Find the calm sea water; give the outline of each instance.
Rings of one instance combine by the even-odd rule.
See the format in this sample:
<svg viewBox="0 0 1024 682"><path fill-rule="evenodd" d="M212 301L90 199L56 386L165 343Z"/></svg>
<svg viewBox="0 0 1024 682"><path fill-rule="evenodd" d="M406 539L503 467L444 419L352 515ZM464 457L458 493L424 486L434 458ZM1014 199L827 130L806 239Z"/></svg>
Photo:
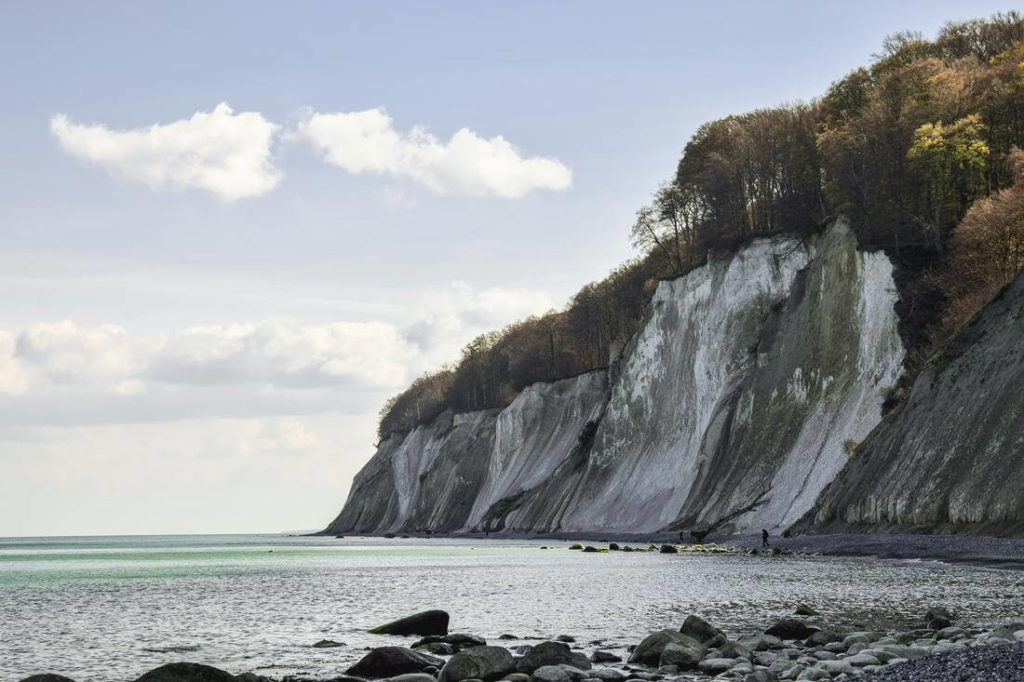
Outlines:
<svg viewBox="0 0 1024 682"><path fill-rule="evenodd" d="M572 634L582 642L599 639L625 647L650 630L676 626L692 611L737 634L762 629L772 617L789 613L798 601L814 605L828 624L910 626L932 604L947 604L979 624L1022 615L1024 578L1020 573L924 563L822 558L762 558L723 555L581 554L564 548L540 550L541 542L307 538L276 536L142 536L0 539L0 681L17 680L34 672L60 672L80 682L130 680L159 664L181 660L203 662L235 672L255 671L275 678L294 673L318 678L336 675L368 647L410 640L365 634L366 628L425 608L444 608L452 614L452 629L492 638L507 632L522 638ZM339 649L313 649L310 645L323 637L346 643Z"/></svg>

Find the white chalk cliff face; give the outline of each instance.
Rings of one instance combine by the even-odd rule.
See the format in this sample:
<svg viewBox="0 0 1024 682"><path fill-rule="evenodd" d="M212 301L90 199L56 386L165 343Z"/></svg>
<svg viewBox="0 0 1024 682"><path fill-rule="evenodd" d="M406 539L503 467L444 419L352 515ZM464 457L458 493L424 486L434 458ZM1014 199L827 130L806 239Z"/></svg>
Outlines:
<svg viewBox="0 0 1024 682"><path fill-rule="evenodd" d="M729 259L713 261L683 277L659 284L643 325L612 369L528 388L506 409L443 417L404 436L391 436L357 477L345 508L328 530L337 533L409 530L579 531L646 532L662 530L701 530L719 522L727 529L778 528L793 523L812 507L819 493L844 467L850 447L863 439L880 420L883 398L901 373L903 350L898 332L891 264L883 254L859 252L849 228L840 222L821 237L803 242L792 239L757 240Z"/></svg>

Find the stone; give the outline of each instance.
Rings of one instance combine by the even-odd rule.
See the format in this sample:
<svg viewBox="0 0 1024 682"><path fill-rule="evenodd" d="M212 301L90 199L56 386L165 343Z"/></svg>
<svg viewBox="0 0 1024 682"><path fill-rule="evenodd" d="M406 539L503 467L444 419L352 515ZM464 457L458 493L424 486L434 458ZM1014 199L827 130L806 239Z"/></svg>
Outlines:
<svg viewBox="0 0 1024 682"><path fill-rule="evenodd" d="M684 635L685 640L668 642L664 647L658 662L659 667L668 666L675 666L679 670L693 670L704 656L706 651L705 647L695 640Z"/></svg>
<svg viewBox="0 0 1024 682"><path fill-rule="evenodd" d="M658 666L664 649L670 643L694 643L701 646L696 639L685 634L671 630L662 630L650 634L641 641L633 651L628 659L630 663L637 663L654 667Z"/></svg>
<svg viewBox="0 0 1024 682"><path fill-rule="evenodd" d="M819 615L817 611L811 607L803 603L797 605L795 609L794 614L800 616L815 616Z"/></svg>
<svg viewBox="0 0 1024 682"><path fill-rule="evenodd" d="M430 642L420 642L413 644L411 648L417 651L421 651L438 656L448 656L456 653L455 647L451 644L441 641L434 641Z"/></svg>
<svg viewBox="0 0 1024 682"><path fill-rule="evenodd" d="M568 549L573 550L582 550L583 546L579 543L574 543L570 545Z"/></svg>
<svg viewBox="0 0 1024 682"><path fill-rule="evenodd" d="M562 664L558 666L568 674L572 682L580 682L593 672L589 670L584 670L568 664Z"/></svg>
<svg viewBox="0 0 1024 682"><path fill-rule="evenodd" d="M327 639L323 639L318 641L311 646L314 648L334 648L344 646L344 644L339 642Z"/></svg>
<svg viewBox="0 0 1024 682"><path fill-rule="evenodd" d="M853 674L854 670L853 665L844 659L839 660L831 660L821 661L818 665L819 668L826 671L831 675L848 674Z"/></svg>
<svg viewBox="0 0 1024 682"><path fill-rule="evenodd" d="M527 673L513 672L505 675L502 679L511 682L529 682L530 677Z"/></svg>
<svg viewBox="0 0 1024 682"><path fill-rule="evenodd" d="M555 637L555 641L566 643L576 643L576 638L570 635L562 634Z"/></svg>
<svg viewBox="0 0 1024 682"><path fill-rule="evenodd" d="M418 613L372 628L369 632L375 634L402 635L447 635L450 616L444 610L429 610Z"/></svg>
<svg viewBox="0 0 1024 682"><path fill-rule="evenodd" d="M448 660L441 669L438 676L438 682L460 682L470 679L479 679L485 682L493 682L516 670L516 663L508 649L497 646L476 646L457 653Z"/></svg>
<svg viewBox="0 0 1024 682"><path fill-rule="evenodd" d="M741 659L749 661L752 659L752 650L738 642L727 642L718 649L721 657L728 658Z"/></svg>
<svg viewBox="0 0 1024 682"><path fill-rule="evenodd" d="M743 678L743 682L777 682L778 678L775 674L766 670L759 670L748 674Z"/></svg>
<svg viewBox="0 0 1024 682"><path fill-rule="evenodd" d="M443 639L443 642L451 645L456 653L464 649L487 645L486 639L478 636L462 633L454 633L446 635Z"/></svg>
<svg viewBox="0 0 1024 682"><path fill-rule="evenodd" d="M827 680L831 678L831 675L825 671L819 668L806 668L799 673L795 680Z"/></svg>
<svg viewBox="0 0 1024 682"><path fill-rule="evenodd" d="M559 666L555 665L547 665L539 668L532 673L531 678L534 682L570 682L571 679L568 673Z"/></svg>
<svg viewBox="0 0 1024 682"><path fill-rule="evenodd" d="M933 606L926 611L924 618L925 622L930 622L936 619L941 618L948 620L952 622L954 619L954 615L948 608L941 606Z"/></svg>
<svg viewBox="0 0 1024 682"><path fill-rule="evenodd" d="M72 680L62 675L49 673L44 673L30 676L21 680L20 682L75 682Z"/></svg>
<svg viewBox="0 0 1024 682"><path fill-rule="evenodd" d="M953 622L949 619L944 617L937 617L930 620L927 627L931 630L942 630L951 626Z"/></svg>
<svg viewBox="0 0 1024 682"><path fill-rule="evenodd" d="M587 672L588 678L600 680L603 682L622 682L627 677L624 673L618 670L610 668L604 668L602 669L593 669Z"/></svg>
<svg viewBox="0 0 1024 682"><path fill-rule="evenodd" d="M419 673L411 673L399 675L389 678L388 679L389 682L435 682L435 676L425 672L421 672Z"/></svg>
<svg viewBox="0 0 1024 682"><path fill-rule="evenodd" d="M619 551L620 547L617 543L611 542L607 548L611 551Z"/></svg>
<svg viewBox="0 0 1024 682"><path fill-rule="evenodd" d="M814 647L823 646L835 642L841 642L845 638L838 633L828 630L818 630L805 639L805 645L809 647Z"/></svg>
<svg viewBox="0 0 1024 682"><path fill-rule="evenodd" d="M698 664L698 669L703 673L709 675L716 675L730 670L737 662L735 659L723 658L709 658L702 661Z"/></svg>
<svg viewBox="0 0 1024 682"><path fill-rule="evenodd" d="M510 640L517 640L521 638L516 635L507 633L499 635L497 639L505 641Z"/></svg>
<svg viewBox="0 0 1024 682"><path fill-rule="evenodd" d="M880 661L875 657L865 653L860 653L850 656L843 660L853 666L860 667L871 665L879 665Z"/></svg>
<svg viewBox="0 0 1024 682"><path fill-rule="evenodd" d="M587 545L581 550L586 553L598 553L599 551L596 547Z"/></svg>
<svg viewBox="0 0 1024 682"><path fill-rule="evenodd" d="M179 662L166 664L152 670L139 677L136 682L234 682L234 676L227 672L211 666L195 663Z"/></svg>
<svg viewBox="0 0 1024 682"><path fill-rule="evenodd" d="M378 679L410 673L421 672L430 665L440 667L445 664L443 659L407 648L394 646L374 648L355 664L346 670L346 674L361 677Z"/></svg>
<svg viewBox="0 0 1024 682"><path fill-rule="evenodd" d="M606 650L597 649L591 655L590 660L595 663L622 662L622 656Z"/></svg>
<svg viewBox="0 0 1024 682"><path fill-rule="evenodd" d="M803 622L793 618L782 618L775 622L772 626L765 630L765 634L776 636L783 640L787 640L806 639L818 629L810 627Z"/></svg>
<svg viewBox="0 0 1024 682"><path fill-rule="evenodd" d="M684 621L680 628L679 632L692 638L703 644L707 644L711 640L719 635L725 635L722 631L698 616L694 615L690 615Z"/></svg>
<svg viewBox="0 0 1024 682"><path fill-rule="evenodd" d="M770 635L758 634L741 637L737 642L754 652L762 652L781 647L782 641L777 637Z"/></svg>
<svg viewBox="0 0 1024 682"><path fill-rule="evenodd" d="M660 546L659 552L662 554L673 554L678 553L678 548L673 545L665 544Z"/></svg>
<svg viewBox="0 0 1024 682"><path fill-rule="evenodd" d="M519 672L531 674L540 667L567 664L585 670L591 667L590 662L584 654L572 651L564 642L544 641L530 648L517 663L516 668Z"/></svg>

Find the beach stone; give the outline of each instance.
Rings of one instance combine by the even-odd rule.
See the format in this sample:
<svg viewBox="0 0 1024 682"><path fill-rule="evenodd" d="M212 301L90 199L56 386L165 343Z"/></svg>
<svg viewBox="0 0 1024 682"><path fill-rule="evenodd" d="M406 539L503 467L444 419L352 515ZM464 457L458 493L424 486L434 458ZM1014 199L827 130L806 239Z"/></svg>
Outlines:
<svg viewBox="0 0 1024 682"><path fill-rule="evenodd" d="M779 657L779 655L773 652L764 651L760 652L755 652L753 659L754 663L760 666L767 667L776 661Z"/></svg>
<svg viewBox="0 0 1024 682"><path fill-rule="evenodd" d="M828 630L818 630L805 639L805 645L810 647L823 646L832 643L842 641L845 637L834 631Z"/></svg>
<svg viewBox="0 0 1024 682"><path fill-rule="evenodd" d="M806 639L817 630L796 619L787 617L778 620L772 626L765 630L765 634L772 635L784 640Z"/></svg>
<svg viewBox="0 0 1024 682"><path fill-rule="evenodd" d="M818 664L819 669L827 671L830 675L851 674L855 671L853 665L844 659L842 660L830 660L820 661Z"/></svg>
<svg viewBox="0 0 1024 682"><path fill-rule="evenodd" d="M950 619L942 617L936 617L938 618L931 619L928 624L928 628L931 630L941 630L949 627L952 625L952 621Z"/></svg>
<svg viewBox="0 0 1024 682"><path fill-rule="evenodd" d="M555 637L555 641L566 643L576 643L576 638L570 635L562 634Z"/></svg>
<svg viewBox="0 0 1024 682"><path fill-rule="evenodd" d="M179 662L166 664L152 670L139 677L136 682L234 682L234 676L227 672L211 666L195 663Z"/></svg>
<svg viewBox="0 0 1024 682"><path fill-rule="evenodd" d="M676 666L678 670L690 670L697 666L705 654L706 650L704 646L695 640L684 635L685 640L669 642L664 647L659 659L658 667L669 666Z"/></svg>
<svg viewBox="0 0 1024 682"><path fill-rule="evenodd" d="M842 660L853 666L860 667L871 665L879 665L880 663L879 659L871 655L864 653L859 653Z"/></svg>
<svg viewBox="0 0 1024 682"><path fill-rule="evenodd" d="M476 678L488 682L493 682L516 670L516 664L511 654L506 648L497 646L476 646L457 653L448 660L441 669L438 676L438 682L461 682L465 680Z"/></svg>
<svg viewBox="0 0 1024 682"><path fill-rule="evenodd" d="M58 674L45 673L30 676L21 680L20 682L74 682L72 679Z"/></svg>
<svg viewBox="0 0 1024 682"><path fill-rule="evenodd" d="M882 650L893 654L900 658L911 660L927 656L929 652L928 649L921 647L898 645L885 645L878 647Z"/></svg>
<svg viewBox="0 0 1024 682"><path fill-rule="evenodd" d="M798 680L826 680L831 678L831 675L827 672L819 668L804 668L795 679Z"/></svg>
<svg viewBox="0 0 1024 682"><path fill-rule="evenodd" d="M448 627L450 618L448 613L442 610L429 610L414 614L373 628L369 632L375 634L404 635L447 635Z"/></svg>
<svg viewBox="0 0 1024 682"><path fill-rule="evenodd" d="M346 674L366 678L380 678L391 677L408 673L421 672L430 665L440 667L445 664L443 659L407 648L394 646L374 648L355 664L346 670ZM146 682L163 682L155 680Z"/></svg>
<svg viewBox="0 0 1024 682"><path fill-rule="evenodd" d="M422 651L433 655L442 656L453 655L456 651L454 646L446 642L436 642L417 643L413 644L411 648L417 651Z"/></svg>
<svg viewBox="0 0 1024 682"><path fill-rule="evenodd" d="M334 648L344 646L344 644L339 642L327 639L323 639L318 641L311 646L314 648Z"/></svg>
<svg viewBox="0 0 1024 682"><path fill-rule="evenodd" d="M511 682L529 682L530 677L528 674L516 672L512 672L505 675L502 679Z"/></svg>
<svg viewBox="0 0 1024 682"><path fill-rule="evenodd" d="M517 635L505 633L498 636L498 640L506 641L511 640L516 640L521 639Z"/></svg>
<svg viewBox="0 0 1024 682"><path fill-rule="evenodd" d="M694 615L689 615L684 621L679 631L680 633L688 636L703 644L705 644L719 635L724 636L723 632L698 616Z"/></svg>
<svg viewBox="0 0 1024 682"><path fill-rule="evenodd" d="M587 672L589 678L597 679L603 682L622 682L627 677L624 673L618 670L609 668L604 668L602 669L593 669Z"/></svg>
<svg viewBox="0 0 1024 682"><path fill-rule="evenodd" d="M606 650L597 649L591 655L590 660L595 663L622 662L622 656Z"/></svg>
<svg viewBox="0 0 1024 682"><path fill-rule="evenodd" d="M678 549L675 545L665 544L660 546L659 550L661 554L674 554L678 553Z"/></svg>
<svg viewBox="0 0 1024 682"><path fill-rule="evenodd" d="M419 673L412 673L400 675L389 678L389 682L435 682L435 676L428 673L423 672Z"/></svg>
<svg viewBox="0 0 1024 682"><path fill-rule="evenodd" d="M837 660L837 654L823 650L819 650L814 652L813 652L812 656L820 661L827 660Z"/></svg>
<svg viewBox="0 0 1024 682"><path fill-rule="evenodd" d="M488 642L482 637L464 633L453 633L443 637L443 642L451 645L457 653L465 649L473 647L486 646Z"/></svg>
<svg viewBox="0 0 1024 682"><path fill-rule="evenodd" d="M531 680L538 682L570 682L571 678L567 672L559 666L555 665L546 665L539 668L532 673Z"/></svg>
<svg viewBox="0 0 1024 682"><path fill-rule="evenodd" d="M861 644L866 645L870 643L870 641L868 637L862 634L853 634L846 637L842 640L842 645L848 650L856 644Z"/></svg>
<svg viewBox="0 0 1024 682"><path fill-rule="evenodd" d="M728 642L719 648L719 652L722 657L726 658L743 659L748 661L752 659L752 652L749 648L738 642Z"/></svg>
<svg viewBox="0 0 1024 682"><path fill-rule="evenodd" d="M775 674L765 670L759 670L748 674L743 678L743 682L777 682L778 678Z"/></svg>
<svg viewBox="0 0 1024 682"><path fill-rule="evenodd" d="M926 611L924 618L925 622L930 622L936 619L941 618L951 621L954 621L954 615L948 608L941 606L933 606Z"/></svg>
<svg viewBox="0 0 1024 682"><path fill-rule="evenodd" d="M654 667L658 666L664 649L669 644L674 642L687 644L692 643L700 646L700 642L694 638L682 633L671 630L662 630L650 634L641 641L633 651L628 659L630 663L638 663Z"/></svg>
<svg viewBox="0 0 1024 682"><path fill-rule="evenodd" d="M762 652L782 647L782 640L775 636L762 634L755 634L742 637L736 641L744 646L754 652Z"/></svg>
<svg viewBox="0 0 1024 682"><path fill-rule="evenodd" d="M710 675L716 675L728 671L739 662L734 659L726 658L709 658L702 661L698 664L698 668L702 673Z"/></svg>
<svg viewBox="0 0 1024 682"><path fill-rule="evenodd" d="M968 633L963 628L952 626L939 630L935 635L940 639L955 640L968 636Z"/></svg>
<svg viewBox="0 0 1024 682"><path fill-rule="evenodd" d="M554 665L567 664L583 670L589 669L591 665L585 654L571 651L566 643L550 641L544 641L530 648L518 662L515 668L520 672L531 674L540 667Z"/></svg>

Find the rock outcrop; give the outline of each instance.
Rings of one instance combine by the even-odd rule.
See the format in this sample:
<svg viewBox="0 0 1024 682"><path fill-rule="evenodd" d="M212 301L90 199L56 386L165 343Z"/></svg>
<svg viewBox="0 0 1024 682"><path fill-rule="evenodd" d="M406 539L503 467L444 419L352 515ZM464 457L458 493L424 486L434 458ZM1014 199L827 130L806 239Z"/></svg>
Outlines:
<svg viewBox="0 0 1024 682"><path fill-rule="evenodd" d="M926 529L930 531L1019 534L1024 531L1024 381L1024 274L1019 275L970 321L941 346L914 383L908 401L893 411L859 447L846 470L824 492L815 508L799 525L803 529L865 530L903 530Z"/></svg>
<svg viewBox="0 0 1024 682"><path fill-rule="evenodd" d="M792 524L811 508L819 493L844 467L851 445L863 440L881 419L884 398L902 372L903 349L898 332L891 264L883 254L860 252L848 227L840 222L822 236L804 241L788 238L756 240L728 259L714 260L679 279L660 282L641 328L611 368L525 389L506 409L443 416L406 434L390 436L356 478L345 508L327 530L332 533L380 533L407 530L572 531L645 532L673 530L780 528Z"/></svg>

